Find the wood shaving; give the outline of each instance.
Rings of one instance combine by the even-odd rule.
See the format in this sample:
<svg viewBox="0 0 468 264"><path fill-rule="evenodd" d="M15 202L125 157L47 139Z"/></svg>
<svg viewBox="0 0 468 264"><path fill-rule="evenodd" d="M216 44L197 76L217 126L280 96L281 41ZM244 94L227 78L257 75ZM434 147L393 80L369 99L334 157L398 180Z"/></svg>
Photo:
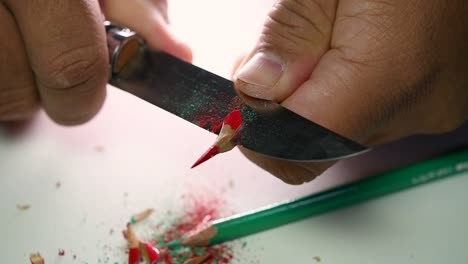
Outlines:
<svg viewBox="0 0 468 264"><path fill-rule="evenodd" d="M30 254L30 260L31 264L45 264L45 262L41 255L38 253L34 253Z"/></svg>
<svg viewBox="0 0 468 264"><path fill-rule="evenodd" d="M104 146L100 145L96 145L94 148L95 151L99 153L105 152L103 151L105 150Z"/></svg>
<svg viewBox="0 0 468 264"><path fill-rule="evenodd" d="M27 204L18 204L17 203L16 208L21 211L25 211L31 208L31 205Z"/></svg>
<svg viewBox="0 0 468 264"><path fill-rule="evenodd" d="M209 255L202 255L204 256L199 256L189 259L182 264L201 264L206 262L206 260L211 256Z"/></svg>

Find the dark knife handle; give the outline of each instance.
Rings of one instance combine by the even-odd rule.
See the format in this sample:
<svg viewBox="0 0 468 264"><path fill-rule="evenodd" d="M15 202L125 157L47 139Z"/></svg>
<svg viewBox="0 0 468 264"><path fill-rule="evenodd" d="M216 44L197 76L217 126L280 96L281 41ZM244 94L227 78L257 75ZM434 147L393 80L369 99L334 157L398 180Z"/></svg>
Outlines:
<svg viewBox="0 0 468 264"><path fill-rule="evenodd" d="M120 26L109 21L105 21L104 24L106 29L107 39L107 43L109 55L110 69L110 73L109 78L110 80L114 78L138 51L140 47L145 43L141 38L137 36L135 32L127 28Z"/></svg>

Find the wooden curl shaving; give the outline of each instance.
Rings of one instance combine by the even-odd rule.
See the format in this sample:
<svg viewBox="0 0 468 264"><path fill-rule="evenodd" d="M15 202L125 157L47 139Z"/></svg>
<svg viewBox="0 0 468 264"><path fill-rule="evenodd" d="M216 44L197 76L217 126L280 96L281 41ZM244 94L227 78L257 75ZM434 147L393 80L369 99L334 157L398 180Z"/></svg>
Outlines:
<svg viewBox="0 0 468 264"><path fill-rule="evenodd" d="M38 253L32 253L31 252L30 257L31 264L45 264L45 262L41 255Z"/></svg>
<svg viewBox="0 0 468 264"><path fill-rule="evenodd" d="M205 263L205 261L211 256L209 255L202 255L204 256L199 256L191 258L185 261L183 264L201 264Z"/></svg>

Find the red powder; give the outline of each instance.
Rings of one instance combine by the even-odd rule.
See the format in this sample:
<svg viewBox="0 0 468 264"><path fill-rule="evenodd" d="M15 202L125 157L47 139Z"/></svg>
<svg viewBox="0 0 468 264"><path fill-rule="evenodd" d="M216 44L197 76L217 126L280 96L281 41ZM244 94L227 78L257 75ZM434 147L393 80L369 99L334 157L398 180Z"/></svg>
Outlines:
<svg viewBox="0 0 468 264"><path fill-rule="evenodd" d="M179 239L184 235L206 226L210 221L221 217L220 212L220 208L223 203L221 200L213 198L209 199L201 199L198 197L192 196L194 197L186 197L189 204L186 205L184 215L173 222L170 227L164 230L157 230L162 234L155 237L153 243L157 245L161 249L162 255L162 263L171 264L182 263L188 259L195 257L209 255L210 257L203 263L212 264L216 263L221 264L228 264L233 258L233 252L230 244L221 244L213 246L188 248L180 247L171 247L165 248L164 244L174 240Z"/></svg>
<svg viewBox="0 0 468 264"><path fill-rule="evenodd" d="M232 98L229 104L229 108L232 109L238 109L243 108L241 107L245 104L243 100L238 96Z"/></svg>
<svg viewBox="0 0 468 264"><path fill-rule="evenodd" d="M200 109L195 115L197 120L201 120L199 122L199 126L209 130L210 131L214 133L218 133L220 130L222 126L222 121L219 117L218 119L219 113L220 112L216 109L210 109L208 113L209 113L208 115L205 109Z"/></svg>
<svg viewBox="0 0 468 264"><path fill-rule="evenodd" d="M222 122L216 118L214 117L206 117L206 118L199 122L199 126L204 128L208 128L205 126L209 126L209 130L214 133L218 133L220 130L222 126Z"/></svg>
<svg viewBox="0 0 468 264"><path fill-rule="evenodd" d="M232 128L230 129L236 130L242 123L242 115L240 111L240 110L235 109L237 110L234 110L230 113L224 118L223 123L230 126Z"/></svg>
<svg viewBox="0 0 468 264"><path fill-rule="evenodd" d="M195 115L197 120L201 120L199 122L199 126L209 130L214 133L218 133L222 127L223 121L219 117L221 115L219 110L215 108L209 109L209 114L207 114L206 109L201 110ZM225 107L228 109L239 109L243 106L244 102L240 97L236 96L236 97L232 98L228 105ZM239 116L236 120L241 123L242 122L242 118L239 111ZM235 112L240 110L234 110ZM227 114L229 115L225 117L227 117L231 114ZM235 129L237 128L232 128Z"/></svg>

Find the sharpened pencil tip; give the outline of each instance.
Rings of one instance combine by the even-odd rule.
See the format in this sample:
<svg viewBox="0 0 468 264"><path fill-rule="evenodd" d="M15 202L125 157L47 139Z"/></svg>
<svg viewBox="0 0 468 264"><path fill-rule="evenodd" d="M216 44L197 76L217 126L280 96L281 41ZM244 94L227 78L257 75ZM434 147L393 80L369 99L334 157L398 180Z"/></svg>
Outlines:
<svg viewBox="0 0 468 264"><path fill-rule="evenodd" d="M219 154L219 148L217 145L213 145L191 166L192 169L205 162L213 157L218 154Z"/></svg>

